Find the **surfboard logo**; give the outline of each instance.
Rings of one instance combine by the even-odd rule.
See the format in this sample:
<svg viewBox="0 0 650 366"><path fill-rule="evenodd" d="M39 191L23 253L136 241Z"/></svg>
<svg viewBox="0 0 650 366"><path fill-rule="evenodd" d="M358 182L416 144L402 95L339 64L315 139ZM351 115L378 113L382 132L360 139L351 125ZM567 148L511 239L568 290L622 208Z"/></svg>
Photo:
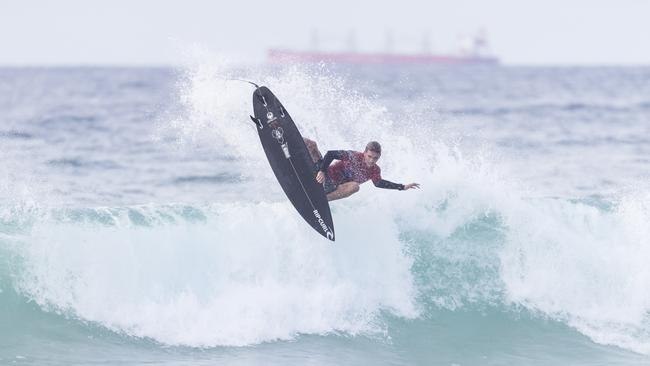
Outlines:
<svg viewBox="0 0 650 366"><path fill-rule="evenodd" d="M278 128L273 129L271 133L273 138L277 140L280 144L284 143L284 135L283 137L284 132L282 128L280 127L276 127Z"/></svg>
<svg viewBox="0 0 650 366"><path fill-rule="evenodd" d="M313 213L322 229L325 233L328 239L333 240L334 236L334 234L325 223L317 209L316 208L313 212Z"/></svg>

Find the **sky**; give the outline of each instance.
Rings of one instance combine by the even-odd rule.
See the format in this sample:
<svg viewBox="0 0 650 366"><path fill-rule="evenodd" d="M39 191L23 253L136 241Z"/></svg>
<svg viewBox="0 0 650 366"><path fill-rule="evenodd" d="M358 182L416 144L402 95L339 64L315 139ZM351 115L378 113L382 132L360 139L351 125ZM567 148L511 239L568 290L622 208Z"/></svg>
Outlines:
<svg viewBox="0 0 650 366"><path fill-rule="evenodd" d="M183 62L190 50L198 48L235 60L250 63L264 63L268 48L312 49L315 33L321 50L348 50L352 38L358 52L378 52L387 50L386 41L390 34L394 52L420 52L426 36L434 53L457 53L459 38L485 31L491 52L505 64L524 65L650 65L650 0L494 0L490 1L360 0L295 1L289 0L210 1L206 0L161 1L145 0L0 0L0 65L22 66L45 65L173 65Z"/></svg>

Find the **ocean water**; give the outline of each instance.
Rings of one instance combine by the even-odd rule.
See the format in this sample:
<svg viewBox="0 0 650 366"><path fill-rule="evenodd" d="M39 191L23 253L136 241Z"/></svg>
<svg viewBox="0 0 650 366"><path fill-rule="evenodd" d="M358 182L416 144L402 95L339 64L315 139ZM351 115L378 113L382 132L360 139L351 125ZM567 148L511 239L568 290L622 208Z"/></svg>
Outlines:
<svg viewBox="0 0 650 366"><path fill-rule="evenodd" d="M33 365L625 365L650 364L650 136L650 68L614 67L416 67L240 66L205 57L178 68L0 68L0 365ZM229 78L245 78L268 86L278 96L306 136L316 140L323 152L329 149L362 149L368 140L380 140L385 151L379 162L384 178L402 183L419 182L423 189L402 192L377 189L367 182L355 196L331 204L338 239L333 245L309 228L286 200L267 163L249 116L252 112L252 87Z"/></svg>

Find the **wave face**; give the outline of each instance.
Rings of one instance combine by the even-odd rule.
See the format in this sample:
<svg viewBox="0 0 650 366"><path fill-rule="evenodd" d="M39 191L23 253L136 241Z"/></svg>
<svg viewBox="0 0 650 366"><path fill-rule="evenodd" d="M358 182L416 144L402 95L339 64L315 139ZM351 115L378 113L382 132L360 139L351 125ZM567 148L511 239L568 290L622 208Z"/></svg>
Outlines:
<svg viewBox="0 0 650 366"><path fill-rule="evenodd" d="M552 70L500 70L490 77L484 69L467 69L464 77L445 69L403 71L394 75L385 70L305 70L300 68L235 71L212 61L202 61L187 69L178 82L163 71L113 70L94 71L108 103L77 111L59 111L46 101L34 108L44 115L5 129L0 138L7 142L0 184L0 339L9 345L0 359L36 364L50 360L71 364L93 362L99 352L115 362L131 354L136 362L192 363L195 359L230 362L258 362L261 356L281 365L289 357L321 363L427 364L431 362L466 364L640 364L650 355L650 276L645 259L650 255L650 196L638 176L614 178L597 174L590 168L599 162L587 160L579 172L562 175L587 148L596 149L599 157L638 143L631 140L572 144L552 137L558 123L530 131L541 107L532 99L512 100L495 91L490 103L459 93L470 80L479 90L502 83L514 88L533 72L541 81L544 112L575 118L573 140L590 141L581 125L590 111L613 121L623 113L648 113L643 100L612 100L605 109L599 97L556 96ZM404 192L378 190L367 184L352 198L331 203L338 239L332 246L315 235L285 200L263 156L251 124L237 122L249 114L251 91L245 84L224 80L230 74L242 75L270 86L299 124L304 135L317 140L322 150L361 147L370 139L381 141L385 150L380 163L385 179L421 183L423 189ZM169 109L151 116L134 105L109 116L104 109L125 101L141 101L154 90L165 87L176 92L176 102ZM0 74L9 79L40 78L54 83L66 76L65 90L78 94L87 71L42 70ZM412 82L412 89L384 86L382 77L404 82L424 72L429 84ZM427 98L431 90L450 99L444 110ZM47 157L31 152L22 165L17 157L24 148L45 150ZM102 141L110 136L116 143L88 150L89 140ZM53 349L77 349L75 357L55 357ZM584 83L597 70L578 72L574 83ZM477 104L470 114L456 107L460 101ZM519 144L490 145L491 139L518 140ZM504 131L491 123L501 117L510 128ZM636 78L624 69L618 79ZM634 159L633 172L647 164ZM631 134L640 127L631 123L626 131ZM572 177L582 174L584 180L577 185ZM166 97L148 102L152 109ZM482 126L480 131L466 131L467 126ZM630 161L630 154L613 158ZM16 110L11 120L22 121Z"/></svg>

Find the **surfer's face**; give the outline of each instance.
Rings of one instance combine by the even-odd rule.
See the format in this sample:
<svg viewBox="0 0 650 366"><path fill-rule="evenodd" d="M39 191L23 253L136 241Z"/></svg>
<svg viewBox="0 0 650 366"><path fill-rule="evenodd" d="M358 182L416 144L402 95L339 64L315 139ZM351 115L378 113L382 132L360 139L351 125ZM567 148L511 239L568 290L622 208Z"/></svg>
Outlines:
<svg viewBox="0 0 650 366"><path fill-rule="evenodd" d="M380 157L381 155L375 151L367 150L364 153L364 163L369 167L370 167L374 166Z"/></svg>

